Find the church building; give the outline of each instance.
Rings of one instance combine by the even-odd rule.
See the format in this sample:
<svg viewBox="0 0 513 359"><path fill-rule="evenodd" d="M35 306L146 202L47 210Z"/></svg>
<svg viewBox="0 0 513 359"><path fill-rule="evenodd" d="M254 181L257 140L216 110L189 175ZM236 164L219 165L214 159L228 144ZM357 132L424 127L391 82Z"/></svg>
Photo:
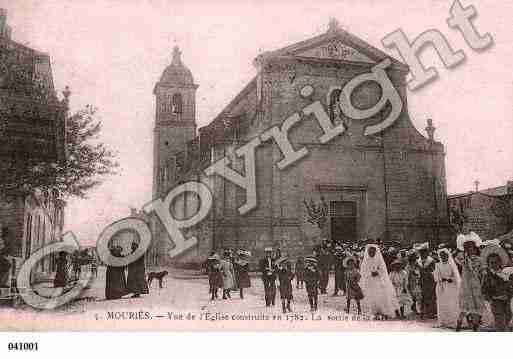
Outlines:
<svg viewBox="0 0 513 359"><path fill-rule="evenodd" d="M251 251L255 260L262 255L265 247L277 248L290 257L309 254L322 238L340 242L353 243L369 238L401 242L405 244L428 241L435 244L448 236L447 204L444 145L434 139L435 129L431 120L427 120L426 136L422 135L413 125L408 113L405 78L408 73L408 67L341 28L332 19L327 32L307 40L259 55L255 60L256 75L224 109L207 126L197 129L195 106L197 85L190 70L185 66L179 49L175 47L172 60L155 86L156 112L154 135L154 157L153 198L163 197L178 184L193 180L207 184L213 193L213 206L208 216L200 224L185 230L186 236L196 235L199 244L178 257L170 259L167 253L173 246L166 231L157 218L151 220L154 242L147 256L150 264L179 264L200 263L213 251L243 248ZM234 171L244 174L244 158L237 156L235 150L275 125L282 126L283 122L298 112L301 120L288 127L288 139L295 150L305 148L309 153L291 165L281 169L277 164L284 156L275 140L263 141L255 150L257 207L242 216L238 210L246 201L246 190L218 175L207 176L204 170L219 159L226 157ZM339 109L341 89L357 76L371 72L376 65L388 59L386 74L401 98L402 108L395 121L381 131L370 134L367 127L382 123L392 110L389 106L365 119L352 118ZM365 81L353 89L350 100L354 107L361 110L372 108L381 100L384 91L376 81ZM301 110L317 100L325 109L332 126L344 126L344 131L329 141L321 142L322 128L312 115L307 115ZM175 218L189 218L195 214L199 205L197 196L193 193L186 193L173 202L171 210Z"/></svg>

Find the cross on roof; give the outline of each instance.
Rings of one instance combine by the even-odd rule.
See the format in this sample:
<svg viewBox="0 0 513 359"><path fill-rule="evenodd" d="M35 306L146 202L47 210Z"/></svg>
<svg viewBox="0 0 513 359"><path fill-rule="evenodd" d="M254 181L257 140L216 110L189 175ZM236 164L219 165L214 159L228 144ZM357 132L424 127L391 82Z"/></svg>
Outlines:
<svg viewBox="0 0 513 359"><path fill-rule="evenodd" d="M335 18L330 18L328 25L328 32L336 32L340 27L338 20Z"/></svg>
<svg viewBox="0 0 513 359"><path fill-rule="evenodd" d="M182 64L181 63L181 52L178 46L176 44L173 49L173 56L172 63L176 65Z"/></svg>

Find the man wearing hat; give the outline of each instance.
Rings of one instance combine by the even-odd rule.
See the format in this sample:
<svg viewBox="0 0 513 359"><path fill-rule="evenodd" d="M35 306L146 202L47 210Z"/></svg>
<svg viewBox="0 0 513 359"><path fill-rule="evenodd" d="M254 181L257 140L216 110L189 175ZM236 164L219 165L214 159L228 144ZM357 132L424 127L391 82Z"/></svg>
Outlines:
<svg viewBox="0 0 513 359"><path fill-rule="evenodd" d="M260 270L262 274L262 280L264 285L265 299L266 305L267 307L275 305L276 289L276 267L275 262L273 258L273 249L269 247L264 248L265 257L260 260L259 265Z"/></svg>
<svg viewBox="0 0 513 359"><path fill-rule="evenodd" d="M305 282L305 286L307 291L311 311L316 311L318 303L318 289L320 278L320 274L317 268L317 259L313 257L306 257L305 260L305 265L306 265L304 277Z"/></svg>

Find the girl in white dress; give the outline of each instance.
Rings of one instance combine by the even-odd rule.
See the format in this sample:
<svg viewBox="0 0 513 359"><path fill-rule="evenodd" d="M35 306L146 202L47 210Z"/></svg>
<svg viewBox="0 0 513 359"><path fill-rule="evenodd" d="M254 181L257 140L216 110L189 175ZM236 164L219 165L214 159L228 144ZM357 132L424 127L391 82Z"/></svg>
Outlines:
<svg viewBox="0 0 513 359"><path fill-rule="evenodd" d="M373 244L368 244L365 249L364 256L360 269L361 276L361 286L364 296L362 303L364 312L370 315L382 316L386 319L394 316L399 309L399 305L394 288L389 277L383 257L378 246Z"/></svg>
<svg viewBox="0 0 513 359"><path fill-rule="evenodd" d="M441 261L435 265L434 277L436 282L436 288L438 323L440 327L452 328L456 327L460 310L458 300L461 280L459 272L451 254L446 248L437 251Z"/></svg>

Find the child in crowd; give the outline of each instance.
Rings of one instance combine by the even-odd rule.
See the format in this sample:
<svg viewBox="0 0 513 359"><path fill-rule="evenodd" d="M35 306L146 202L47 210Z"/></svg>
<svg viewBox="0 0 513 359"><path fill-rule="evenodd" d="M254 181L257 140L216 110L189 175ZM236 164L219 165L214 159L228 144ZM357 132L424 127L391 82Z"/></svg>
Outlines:
<svg viewBox="0 0 513 359"><path fill-rule="evenodd" d="M408 264L406 268L406 271L408 275L408 285L407 287L412 299L411 310L416 314L418 314L417 304L420 304L422 299L422 291L420 283L420 268L417 262L417 256L415 253L411 253L408 257Z"/></svg>
<svg viewBox="0 0 513 359"><path fill-rule="evenodd" d="M390 279L394 287L399 304L400 308L396 313L398 318L405 318L405 308L413 303L412 302L410 295L407 290L408 286L408 274L403 268L402 262L398 259L397 259L391 263L391 268Z"/></svg>
<svg viewBox="0 0 513 359"><path fill-rule="evenodd" d="M246 250L240 249L237 252L238 258L234 259L233 263L235 275L235 281L238 286L241 299L244 299L244 288L251 288L251 281L249 275L249 258L252 253Z"/></svg>
<svg viewBox="0 0 513 359"><path fill-rule="evenodd" d="M304 276L305 285L308 296L311 311L316 311L318 307L318 296L320 276L317 266L317 260L313 257L307 257L305 260L305 267L306 265Z"/></svg>
<svg viewBox="0 0 513 359"><path fill-rule="evenodd" d="M280 297L282 302L282 307L283 313L292 312L291 307L291 300L293 299L292 286L292 281L294 277L294 273L292 271L291 264L286 257L281 257L283 258L278 259L276 263L278 272L279 284Z"/></svg>
<svg viewBox="0 0 513 359"><path fill-rule="evenodd" d="M355 300L357 305L358 314L361 314L361 306L360 301L365 297L359 283L361 276L356 266L356 259L352 256L348 256L344 259L345 275L345 283L347 299L347 303L346 312L349 313L351 300Z"/></svg>
<svg viewBox="0 0 513 359"><path fill-rule="evenodd" d="M220 258L218 254L212 253L208 258L207 268L208 272L209 284L209 288L211 296L211 300L214 300L218 298L218 290L223 287L223 276L220 267Z"/></svg>

